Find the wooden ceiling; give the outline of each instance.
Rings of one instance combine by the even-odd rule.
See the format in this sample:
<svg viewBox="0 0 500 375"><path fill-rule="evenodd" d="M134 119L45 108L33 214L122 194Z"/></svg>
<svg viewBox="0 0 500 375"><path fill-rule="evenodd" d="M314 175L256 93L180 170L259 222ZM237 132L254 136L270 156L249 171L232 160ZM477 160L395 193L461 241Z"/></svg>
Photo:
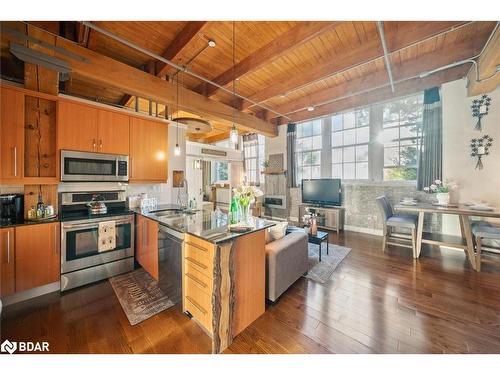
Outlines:
<svg viewBox="0 0 500 375"><path fill-rule="evenodd" d="M394 93L390 90L379 31L375 21L289 22L261 21L257 22L193 21L122 22L100 21L93 24L176 63L231 90L234 81L236 92L251 100L234 99L232 95L183 72L178 74L180 84L185 88L254 115L273 124L282 124L292 121L300 121L342 110L371 101L383 100L396 96L403 95L466 76L471 64L454 67L420 79L421 74L461 60L473 57L480 53L495 27L496 22L430 21L421 22L391 21L383 24L396 89ZM162 78L176 76L175 69L81 24L74 22L29 22L34 25L72 40L93 51ZM70 94L92 98L106 102L134 107L135 97L114 87L108 87L73 73L65 88ZM214 130L206 135L193 137L203 142L217 140L228 136L229 124L213 120ZM17 76L20 71L8 56L8 49L2 41L2 76ZM233 72L233 24L235 39ZM254 105L251 101L258 102L269 109ZM208 41L215 41L215 47L208 47ZM314 111L306 110L313 105Z"/></svg>

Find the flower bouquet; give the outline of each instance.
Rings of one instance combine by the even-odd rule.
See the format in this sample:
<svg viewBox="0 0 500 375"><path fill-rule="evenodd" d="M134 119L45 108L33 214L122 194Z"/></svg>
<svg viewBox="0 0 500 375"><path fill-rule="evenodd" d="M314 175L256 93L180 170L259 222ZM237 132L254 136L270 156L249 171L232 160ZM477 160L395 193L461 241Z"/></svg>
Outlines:
<svg viewBox="0 0 500 375"><path fill-rule="evenodd" d="M251 216L249 209L251 203L255 201L255 198L263 195L263 192L259 189L257 187L243 184L233 189L233 196L237 199L240 209L240 221L249 224Z"/></svg>

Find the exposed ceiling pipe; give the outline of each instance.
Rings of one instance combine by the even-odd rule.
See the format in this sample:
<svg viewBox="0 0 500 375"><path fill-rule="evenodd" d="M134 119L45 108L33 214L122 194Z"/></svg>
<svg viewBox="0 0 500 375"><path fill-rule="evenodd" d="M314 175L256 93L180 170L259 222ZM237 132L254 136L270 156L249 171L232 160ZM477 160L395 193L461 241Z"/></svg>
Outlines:
<svg viewBox="0 0 500 375"><path fill-rule="evenodd" d="M429 72L421 73L410 77L402 78L394 82L394 84L398 84L407 81L417 78L423 78L440 71L443 70L455 67L456 66L465 64L470 63L475 63L474 56L469 59L462 60L455 63L446 65L442 67L435 69ZM338 102L340 100L347 99L353 96L365 94L377 90L382 89L390 85L390 83L385 83L385 84L358 91L348 94L337 97L314 105L317 108L327 104ZM286 113L289 115L299 112L304 111L309 107L305 107Z"/></svg>
<svg viewBox="0 0 500 375"><path fill-rule="evenodd" d="M377 25L381 40L381 42L384 54L384 58L387 71L391 88L391 89L394 94L395 90L394 83L391 65L389 57L388 47L387 49L383 23L382 21L377 21Z"/></svg>
<svg viewBox="0 0 500 375"><path fill-rule="evenodd" d="M209 39L207 42L207 44L190 59L183 65L186 67L187 67L208 48L213 48L216 46L216 42L213 40ZM171 76L171 80L173 80L179 72L177 69L174 74Z"/></svg>
<svg viewBox="0 0 500 375"><path fill-rule="evenodd" d="M90 22L86 21L82 21L82 24L125 45L153 58L163 62L173 67L178 70L190 75L204 82L214 86L232 95L234 94L231 90L208 79L190 70L187 67L179 65L159 55L141 47L132 42L129 41L110 32L97 26ZM235 96L247 101L279 116L289 119L289 117L274 110L266 106L260 104L246 97L236 93Z"/></svg>
<svg viewBox="0 0 500 375"><path fill-rule="evenodd" d="M314 80L294 88L285 93L281 94L281 97L286 97L287 94L303 89L306 87L329 78L342 74L352 69L359 68L366 65L370 64L384 57L382 56L378 56L376 57L357 64L352 65L340 70L333 72ZM475 21L471 21L455 26L448 29L434 34L409 44L390 52L390 55L401 51L435 38L458 30L467 26L471 25ZM260 103L264 103L267 99L260 102Z"/></svg>

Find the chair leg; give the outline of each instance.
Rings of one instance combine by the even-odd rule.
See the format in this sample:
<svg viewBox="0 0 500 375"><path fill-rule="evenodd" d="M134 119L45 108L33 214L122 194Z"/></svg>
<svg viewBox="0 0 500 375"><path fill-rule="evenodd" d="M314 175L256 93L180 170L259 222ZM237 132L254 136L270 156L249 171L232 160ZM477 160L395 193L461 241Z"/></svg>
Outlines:
<svg viewBox="0 0 500 375"><path fill-rule="evenodd" d="M417 230L413 229L411 231L412 242L413 258L418 258L417 254L416 241L416 231Z"/></svg>
<svg viewBox="0 0 500 375"><path fill-rule="evenodd" d="M387 244L387 239L388 227L386 226L384 226L383 231L383 245L382 243L383 252L387 251L386 250Z"/></svg>
<svg viewBox="0 0 500 375"><path fill-rule="evenodd" d="M481 271L481 249L482 244L481 241L481 237L476 237L476 271L479 272Z"/></svg>

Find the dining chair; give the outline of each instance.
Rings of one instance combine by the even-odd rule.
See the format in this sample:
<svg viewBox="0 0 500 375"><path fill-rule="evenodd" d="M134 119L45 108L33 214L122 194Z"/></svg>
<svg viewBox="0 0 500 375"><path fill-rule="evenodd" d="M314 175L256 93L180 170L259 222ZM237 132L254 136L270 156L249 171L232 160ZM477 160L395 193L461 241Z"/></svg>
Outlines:
<svg viewBox="0 0 500 375"><path fill-rule="evenodd" d="M418 220L417 216L406 214L394 214L391 204L386 196L381 196L376 198L377 203L381 211L383 220L383 251L386 251L387 245L391 245L411 248L413 252L413 257L417 259L416 244L417 220ZM399 236L397 237L393 236L392 230L396 228L402 228L409 229L411 233L411 240ZM399 242L393 242L390 240L411 241L411 245Z"/></svg>
<svg viewBox="0 0 500 375"><path fill-rule="evenodd" d="M472 232L475 238L476 250L476 269L479 273L481 270L481 263L482 241L483 239L500 240L500 228L494 226L487 222L483 221L477 221L471 224Z"/></svg>

